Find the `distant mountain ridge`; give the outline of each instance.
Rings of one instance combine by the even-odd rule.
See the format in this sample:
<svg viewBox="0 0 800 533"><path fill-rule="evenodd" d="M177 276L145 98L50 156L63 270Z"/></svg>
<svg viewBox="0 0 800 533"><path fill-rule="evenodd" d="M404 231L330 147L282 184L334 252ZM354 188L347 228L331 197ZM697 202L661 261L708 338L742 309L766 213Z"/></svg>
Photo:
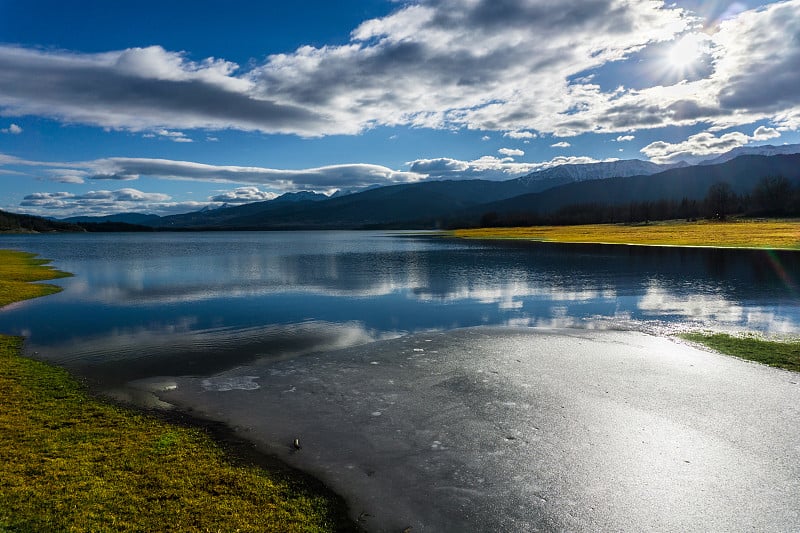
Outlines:
<svg viewBox="0 0 800 533"><path fill-rule="evenodd" d="M599 203L610 205L663 200L680 201L684 199L702 201L713 183L727 181L738 195L749 193L762 177L783 176L797 185L800 181L800 154L771 156L745 155L719 165L691 166L667 169L654 174L586 179L538 189L543 184L551 184L556 178L545 180L529 180L517 179L500 182L482 180L436 181L388 186L321 201L307 200L292 202L266 201L203 213L194 213L164 217L160 222L161 227L168 229L316 229L417 228L437 228L457 223L475 223L486 213L550 213L572 205Z"/></svg>
<svg viewBox="0 0 800 533"><path fill-rule="evenodd" d="M615 177L626 177L640 175L651 175L674 167L677 165L661 165L636 159L624 160L578 164L565 164L533 172L515 180L527 183L534 181L556 180L575 181L583 181L593 179L599 179Z"/></svg>
<svg viewBox="0 0 800 533"><path fill-rule="evenodd" d="M624 205L633 202L680 201L684 199L699 201L704 199L711 185L720 182L728 183L734 193L741 195L750 193L762 178L780 176L789 180L796 187L800 186L800 154L770 156L756 155L743 155L721 164L675 168L651 175L599 179L573 183L532 194L524 195L501 201L480 205L482 212L512 213L517 212L552 213L562 208L583 204ZM476 217L481 212L473 210L469 213Z"/></svg>
<svg viewBox="0 0 800 533"><path fill-rule="evenodd" d="M787 155L796 154L800 153L800 144L790 144L777 146L770 145L756 146L745 146L733 149L719 156L706 160L700 162L699 165L713 165L723 163L734 159L742 155L760 155L764 156Z"/></svg>
<svg viewBox="0 0 800 533"><path fill-rule="evenodd" d="M71 223L103 223L107 222L131 224L142 225L157 225L162 217L153 214L131 213L121 213L117 214L102 216L77 216L61 219L61 221Z"/></svg>

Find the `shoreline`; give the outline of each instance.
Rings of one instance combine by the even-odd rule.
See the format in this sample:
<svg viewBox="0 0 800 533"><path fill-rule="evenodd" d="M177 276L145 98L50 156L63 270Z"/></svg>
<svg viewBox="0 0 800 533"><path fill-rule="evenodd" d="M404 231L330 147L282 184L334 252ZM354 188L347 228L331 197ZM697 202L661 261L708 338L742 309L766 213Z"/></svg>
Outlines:
<svg viewBox="0 0 800 533"><path fill-rule="evenodd" d="M61 367L24 356L23 339L0 334L0 355L7 361L0 371L0 382L9 395L6 410L0 415L5 428L15 427L17 433L4 432L0 437L7 445L2 453L8 483L0 501L0 528L44 529L114 527L138 530L153 527L152 521L186 497L190 498L173 517L179 529L198 530L221 525L281 531L363 531L349 516L349 510L343 498L318 479L257 448L256 444L238 436L232 426L194 415L189 411L148 409L111 399L88 388L84 381ZM49 261L27 252L0 250L0 307L63 290L58 286L33 282L71 276L50 266ZM139 499L166 498L153 514L131 511L126 495ZM141 469L145 477L127 481L127 492L116 485L131 476L131 469ZM181 469L185 456L192 462L190 473ZM226 505L240 501L236 509L225 510ZM100 446L102 459L96 457L95 446ZM220 522L219 512L232 515ZM135 490L141 482L152 488ZM76 440L91 446L75 447ZM53 404L40 414L36 409ZM106 492L119 493L106 498ZM222 485L215 489L209 483Z"/></svg>

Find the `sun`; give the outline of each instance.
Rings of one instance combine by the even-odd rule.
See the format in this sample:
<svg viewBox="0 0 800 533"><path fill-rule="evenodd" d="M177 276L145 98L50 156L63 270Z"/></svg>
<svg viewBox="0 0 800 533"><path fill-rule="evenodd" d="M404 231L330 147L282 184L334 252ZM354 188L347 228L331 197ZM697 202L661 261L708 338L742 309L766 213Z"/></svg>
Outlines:
<svg viewBox="0 0 800 533"><path fill-rule="evenodd" d="M670 67L675 70L684 71L690 70L700 62L703 56L708 51L707 36L695 33L691 33L685 35L676 41L668 50L666 54L666 60Z"/></svg>

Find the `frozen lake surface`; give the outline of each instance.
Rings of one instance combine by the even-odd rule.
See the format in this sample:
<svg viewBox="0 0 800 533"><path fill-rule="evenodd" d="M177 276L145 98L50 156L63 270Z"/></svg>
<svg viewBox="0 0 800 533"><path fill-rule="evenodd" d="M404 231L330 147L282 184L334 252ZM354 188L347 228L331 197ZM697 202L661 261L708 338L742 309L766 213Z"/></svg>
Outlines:
<svg viewBox="0 0 800 533"><path fill-rule="evenodd" d="M321 478L350 502L353 516L371 531L487 531L792 531L800 529L800 431L800 375L705 352L673 341L636 332L491 328L472 328L440 333L427 333L278 362L262 361L206 377L156 378L137 382L137 387L194 414L225 422L266 451ZM299 437L302 447L298 452L289 445Z"/></svg>

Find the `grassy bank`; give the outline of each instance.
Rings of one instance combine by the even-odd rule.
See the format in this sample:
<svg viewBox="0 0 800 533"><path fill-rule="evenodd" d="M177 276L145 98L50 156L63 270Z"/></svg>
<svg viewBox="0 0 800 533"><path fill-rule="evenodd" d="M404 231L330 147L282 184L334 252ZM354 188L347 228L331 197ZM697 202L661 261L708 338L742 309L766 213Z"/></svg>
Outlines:
<svg viewBox="0 0 800 533"><path fill-rule="evenodd" d="M0 335L0 488L0 531L277 531L341 531L353 529L341 502L313 491L295 479L233 462L202 431L169 424L155 418L125 410L89 396L84 389L63 370L19 356L22 339ZM51 293L59 289L25 282L64 276L28 254L0 252L0 275L5 303Z"/></svg>
<svg viewBox="0 0 800 533"><path fill-rule="evenodd" d="M601 224L572 226L544 226L509 228L487 228L456 230L451 235L461 238L480 239L505 239L534 240L548 242L681 246L729 247L739 248L800 249L800 221L748 221L716 222L707 221L654 223L643 225Z"/></svg>
<svg viewBox="0 0 800 533"><path fill-rule="evenodd" d="M32 254L14 251L0 250L0 308L14 302L52 294L61 290L58 286L48 284L30 283L34 281L57 279L70 276L70 274L58 271L47 265L48 261L38 258Z"/></svg>
<svg viewBox="0 0 800 533"><path fill-rule="evenodd" d="M721 353L730 355L784 369L800 372L800 341L770 341L751 336L736 336L719 333L712 334L700 333L688 333L680 335L684 339L702 344Z"/></svg>

